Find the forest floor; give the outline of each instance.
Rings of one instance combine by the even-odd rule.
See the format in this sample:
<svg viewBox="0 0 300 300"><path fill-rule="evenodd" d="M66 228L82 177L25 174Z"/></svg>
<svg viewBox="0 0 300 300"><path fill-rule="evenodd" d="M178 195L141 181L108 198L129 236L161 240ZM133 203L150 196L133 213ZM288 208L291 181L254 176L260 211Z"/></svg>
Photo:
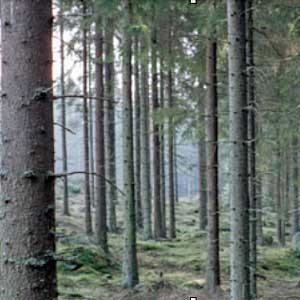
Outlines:
<svg viewBox="0 0 300 300"><path fill-rule="evenodd" d="M208 295L205 291L206 240L205 233L198 230L198 214L196 202L182 202L176 207L177 219L177 240L147 241L138 240L138 254L140 273L140 283L134 290L125 290L121 288L121 269L123 238L122 234L109 234L109 244L111 255L108 259L97 247L93 242L93 238L87 238L84 232L84 215L83 198L79 195L73 195L71 201L71 217L61 217L61 200L57 201L58 211L57 216L58 254L59 260L58 267L59 299L64 300L80 299L109 300L186 300L196 296L198 300L227 299L229 284L229 213L223 212L221 222L221 254L222 285L220 292L215 295ZM259 299L268 300L293 300L300 299L300 252L292 251L289 247L281 248L273 244L259 248L258 282L259 294ZM275 218L270 217L265 232L270 237L275 226L272 222ZM122 216L118 216L120 221L122 222Z"/></svg>

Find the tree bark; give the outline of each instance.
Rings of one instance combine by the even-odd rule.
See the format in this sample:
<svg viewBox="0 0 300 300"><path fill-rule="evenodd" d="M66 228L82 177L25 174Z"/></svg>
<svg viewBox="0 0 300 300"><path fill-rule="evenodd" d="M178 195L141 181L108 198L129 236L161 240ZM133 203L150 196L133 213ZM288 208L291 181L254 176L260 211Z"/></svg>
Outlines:
<svg viewBox="0 0 300 300"><path fill-rule="evenodd" d="M124 45L123 49L124 53L124 68L123 85L125 94L124 103L124 115L123 113L124 120L123 124L124 136L124 180L125 202L125 214L124 218L125 222L125 241L123 265L123 286L126 288L134 287L139 281L136 242L136 222L135 209L134 174L133 136L133 126L132 89L132 42L130 32L130 27L133 22L132 4L131 0L123 0L124 4L125 21L124 34Z"/></svg>
<svg viewBox="0 0 300 300"><path fill-rule="evenodd" d="M107 237L107 218L106 201L105 160L105 144L104 121L104 97L103 52L103 32L102 27L103 25L102 20L99 16L96 25L95 45L96 57L96 66L95 70L96 80L96 97L100 99L96 103L96 173L103 176L96 176L96 186L97 190L96 197L96 217L95 231L97 244L105 251L108 252Z"/></svg>
<svg viewBox="0 0 300 300"><path fill-rule="evenodd" d="M115 150L116 146L115 139L115 116L114 93L114 47L113 43L114 31L114 24L112 19L108 18L106 21L105 30L105 82L106 86L105 93L106 104L105 115L105 123L106 157L106 173L107 177L113 184L107 185L108 218L108 229L112 232L116 232L117 228L116 206L117 202L117 189L115 188L116 184L116 154Z"/></svg>
<svg viewBox="0 0 300 300"><path fill-rule="evenodd" d="M67 150L66 123L66 99L64 98L65 94L65 68L64 33L64 23L63 16L64 12L63 5L63 1L61 0L60 3L60 61L61 67L60 71L60 75L61 95L62 95L61 102L61 120L62 128L61 126L62 149L62 159L63 167L62 169L64 173L68 173L68 154ZM63 177L63 215L70 215L69 206L68 180L68 176Z"/></svg>
<svg viewBox="0 0 300 300"><path fill-rule="evenodd" d="M139 47L139 41L138 37L135 37L134 43L134 47L135 61L134 68L135 90L135 188L136 208L137 224L138 228L142 228L143 224L142 215L141 190L141 118L140 113L141 115L140 82L139 53L140 52Z"/></svg>
<svg viewBox="0 0 300 300"><path fill-rule="evenodd" d="M218 189L218 108L217 79L217 42L209 39L207 47L207 83L206 118L207 119L206 132L207 140L206 144L207 148L207 187L208 219L208 254L207 277L207 282L208 288L211 292L215 292L220 283L219 245L219 212Z"/></svg>
<svg viewBox="0 0 300 300"><path fill-rule="evenodd" d="M178 153L177 141L176 124L174 124L173 127L174 127L173 132L174 140L173 138L174 147L173 145L174 151L174 178L174 191L175 203L178 204L179 202L179 191L178 174L178 158L177 151ZM174 107L174 102L173 105Z"/></svg>
<svg viewBox="0 0 300 300"><path fill-rule="evenodd" d="M1 137L2 141L1 158L1 215L0 219L1 257L0 263L1 271L1 299L6 300L40 299L47 300L57 299L56 278L55 243L55 211L53 174L54 170L54 137L53 128L52 85L52 1L2 1L1 6L1 57L2 61L1 92Z"/></svg>
<svg viewBox="0 0 300 300"><path fill-rule="evenodd" d="M245 16L245 1L239 0L227 0L227 4L229 51L228 53L229 63L229 96L230 118L231 163L231 261L231 300L250 300L249 272L249 213L247 151L247 113L245 109L247 107L246 76L246 57Z"/></svg>
<svg viewBox="0 0 300 300"><path fill-rule="evenodd" d="M160 146L159 125L154 120L153 125L153 168L154 202L154 238L160 238L165 237L164 235L162 223L161 200L160 193ZM156 16L155 8L155 4L153 4L153 9L152 38L151 36L152 41L151 45L152 47L151 51L152 69L152 98L153 114L155 114L159 108L158 93L158 84L157 61L157 34L156 21L155 14Z"/></svg>
<svg viewBox="0 0 300 300"><path fill-rule="evenodd" d="M151 192L150 173L151 175L150 166L150 155L149 122L149 86L148 82L149 78L149 73L148 66L149 62L148 47L148 40L144 35L141 41L141 52L144 58L141 63L141 127L141 174L142 182L141 180L142 200L143 222L143 237L146 241L152 238L152 220L151 197Z"/></svg>

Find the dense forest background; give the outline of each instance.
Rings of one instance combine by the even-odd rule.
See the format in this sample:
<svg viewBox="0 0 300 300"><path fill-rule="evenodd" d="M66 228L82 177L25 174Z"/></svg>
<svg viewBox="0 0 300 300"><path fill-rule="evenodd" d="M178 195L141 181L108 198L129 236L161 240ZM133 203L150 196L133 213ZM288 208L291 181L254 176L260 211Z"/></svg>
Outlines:
<svg viewBox="0 0 300 300"><path fill-rule="evenodd" d="M300 299L300 219L299 178L300 40L300 0L210 0L189 1L185 0L89 0L21 1L1 1L1 125L0 298L4 300L138 299L229 299L233 300L280 299Z"/></svg>

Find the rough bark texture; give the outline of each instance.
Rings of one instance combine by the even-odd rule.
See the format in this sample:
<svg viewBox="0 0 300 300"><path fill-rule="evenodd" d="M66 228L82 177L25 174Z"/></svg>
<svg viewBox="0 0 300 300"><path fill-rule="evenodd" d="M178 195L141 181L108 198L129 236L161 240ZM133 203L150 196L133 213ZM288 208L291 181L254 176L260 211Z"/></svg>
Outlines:
<svg viewBox="0 0 300 300"><path fill-rule="evenodd" d="M153 127L153 180L154 196L154 238L160 238L164 237L162 222L161 202L160 191L160 145L159 126L154 120ZM151 51L152 67L152 98L153 114L159 109L158 90L158 84L157 61L157 30L155 22L155 5L154 4L153 14L154 18L152 32L152 41L151 45L152 47Z"/></svg>
<svg viewBox="0 0 300 300"><path fill-rule="evenodd" d="M92 234L92 223L91 206L90 183L90 175L89 170L90 166L89 159L90 159L89 154L89 140L88 107L88 103L87 96L88 98L87 83L87 51L87 31L84 26L83 33L83 59L82 57L83 63L83 97L84 95L83 102L83 135L84 155L85 181L84 179L85 195L85 228L87 236ZM83 14L85 17L87 10L86 4L85 0L83 2Z"/></svg>
<svg viewBox="0 0 300 300"><path fill-rule="evenodd" d="M54 167L54 148L53 125L52 90L52 1L25 1L17 0L15 1L2 1L1 6L2 35L1 50L2 62L1 95L2 99L1 126L2 131L1 170L1 216L0 220L1 254L1 276L0 280L1 290L0 299L5 300L48 300L57 299L56 282L55 242Z"/></svg>
<svg viewBox="0 0 300 300"><path fill-rule="evenodd" d="M67 147L66 124L66 99L64 98L65 94L65 66L64 35L64 27L63 12L64 14L63 5L63 1L61 0L60 3L60 61L61 66L60 73L60 77L61 93L62 97L61 102L61 122L62 126L61 130L62 146L62 155L63 173L68 174L68 158ZM63 177L63 215L70 215L69 208L69 203L68 182L68 176Z"/></svg>
<svg viewBox="0 0 300 300"><path fill-rule="evenodd" d="M142 228L143 224L142 216L141 189L141 114L140 84L139 52L140 52L139 47L139 39L135 36L134 47L134 51L135 61L134 68L135 90L135 188L136 208L137 224L138 228Z"/></svg>
<svg viewBox="0 0 300 300"><path fill-rule="evenodd" d="M127 288L129 287L133 287L139 282L136 244L136 227L135 204L134 179L133 132L133 124L132 89L132 42L129 30L130 25L133 23L132 16L132 4L131 0L123 0L124 4L125 21L124 36L124 45L123 49L124 53L123 61L124 65L123 86L125 94L124 103L123 125L124 135L124 183L125 201L124 222L125 228L124 233L125 241L123 265L123 286Z"/></svg>
<svg viewBox="0 0 300 300"><path fill-rule="evenodd" d="M231 300L246 300L250 299L249 278L249 210L248 187L247 150L247 115L246 108L247 104L246 81L245 16L245 1L239 0L227 0L227 5L229 50L228 54L229 58L229 90L230 124L231 160Z"/></svg>
<svg viewBox="0 0 300 300"><path fill-rule="evenodd" d="M206 128L207 144L206 142L207 150L207 192L208 214L208 254L207 277L207 286L210 291L215 291L220 284L219 246L219 212L218 189L218 116L217 118L218 110L217 79L217 44L214 40L209 40L207 46L207 77L206 81L208 86L207 90L206 109Z"/></svg>
<svg viewBox="0 0 300 300"><path fill-rule="evenodd" d="M292 180L293 194L294 192L293 198L291 219L291 223L292 227L291 232L292 236L298 232L299 232L300 228L299 221L299 190L298 186L299 182L299 163L298 152L299 147L298 138L294 136L292 144L292 151L293 167L292 172L293 170Z"/></svg>
<svg viewBox="0 0 300 300"><path fill-rule="evenodd" d="M95 71L96 79L96 96L98 100L96 102L96 133L95 131L96 139L96 173L102 175L96 177L96 202L95 231L97 243L106 251L108 250L107 241L107 218L106 203L105 160L105 150L104 127L104 100L103 63L103 35L101 18L99 17L96 23L95 48L96 54L96 67Z"/></svg>
<svg viewBox="0 0 300 300"><path fill-rule="evenodd" d="M105 115L105 125L106 157L106 177L110 180L111 184L107 185L107 192L108 214L108 227L111 232L116 232L117 228L116 206L117 202L116 176L116 172L115 133L115 118L114 95L114 47L113 43L114 31L114 24L112 19L108 18L106 21L105 30L105 86L106 84L105 93L106 104Z"/></svg>
<svg viewBox="0 0 300 300"><path fill-rule="evenodd" d="M256 125L255 107L255 89L254 66L254 56L253 33L253 0L246 0L246 42L247 83L247 94L248 116L248 122L247 126L248 134L248 163L249 185L249 227L249 241L250 251L249 255L250 267L250 299L255 300L257 296L256 270L257 258L257 254L256 217L256 204L257 200L256 181Z"/></svg>
<svg viewBox="0 0 300 300"><path fill-rule="evenodd" d="M141 63L141 127L141 176L142 180L141 182L142 200L143 222L143 238L147 240L152 238L152 221L151 200L150 167L150 155L149 122L149 109L150 105L149 100L149 86L148 82L149 76L148 77L149 72L148 67L149 60L148 51L148 40L144 36L141 41L141 52L144 58Z"/></svg>

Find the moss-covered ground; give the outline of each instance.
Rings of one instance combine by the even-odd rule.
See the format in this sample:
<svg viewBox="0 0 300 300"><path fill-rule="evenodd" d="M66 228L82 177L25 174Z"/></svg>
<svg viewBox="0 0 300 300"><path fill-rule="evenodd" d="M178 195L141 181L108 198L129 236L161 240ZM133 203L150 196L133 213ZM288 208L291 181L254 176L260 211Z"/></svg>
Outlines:
<svg viewBox="0 0 300 300"><path fill-rule="evenodd" d="M138 252L140 275L140 284L133 290L123 290L121 286L122 252L123 240L122 233L109 235L110 254L108 258L93 242L93 237L87 238L84 233L84 225L82 199L81 195L73 195L71 206L72 217L61 217L59 208L57 217L58 223L57 233L58 237L58 277L60 300L78 299L117 300L135 300L176 299L189 300L191 295L200 299L225 299L228 292L229 278L229 216L227 212L222 213L221 224L221 248L222 282L221 291L215 295L207 295L205 291L205 267L207 258L205 233L198 230L198 217L197 204L193 202L184 202L179 204L176 209L177 217L177 240L149 241L138 240ZM258 280L259 298L265 300L300 299L300 253L292 251L289 247L281 248L274 244L259 248ZM271 217L265 230L268 234L272 234ZM60 207L60 200L57 205Z"/></svg>

